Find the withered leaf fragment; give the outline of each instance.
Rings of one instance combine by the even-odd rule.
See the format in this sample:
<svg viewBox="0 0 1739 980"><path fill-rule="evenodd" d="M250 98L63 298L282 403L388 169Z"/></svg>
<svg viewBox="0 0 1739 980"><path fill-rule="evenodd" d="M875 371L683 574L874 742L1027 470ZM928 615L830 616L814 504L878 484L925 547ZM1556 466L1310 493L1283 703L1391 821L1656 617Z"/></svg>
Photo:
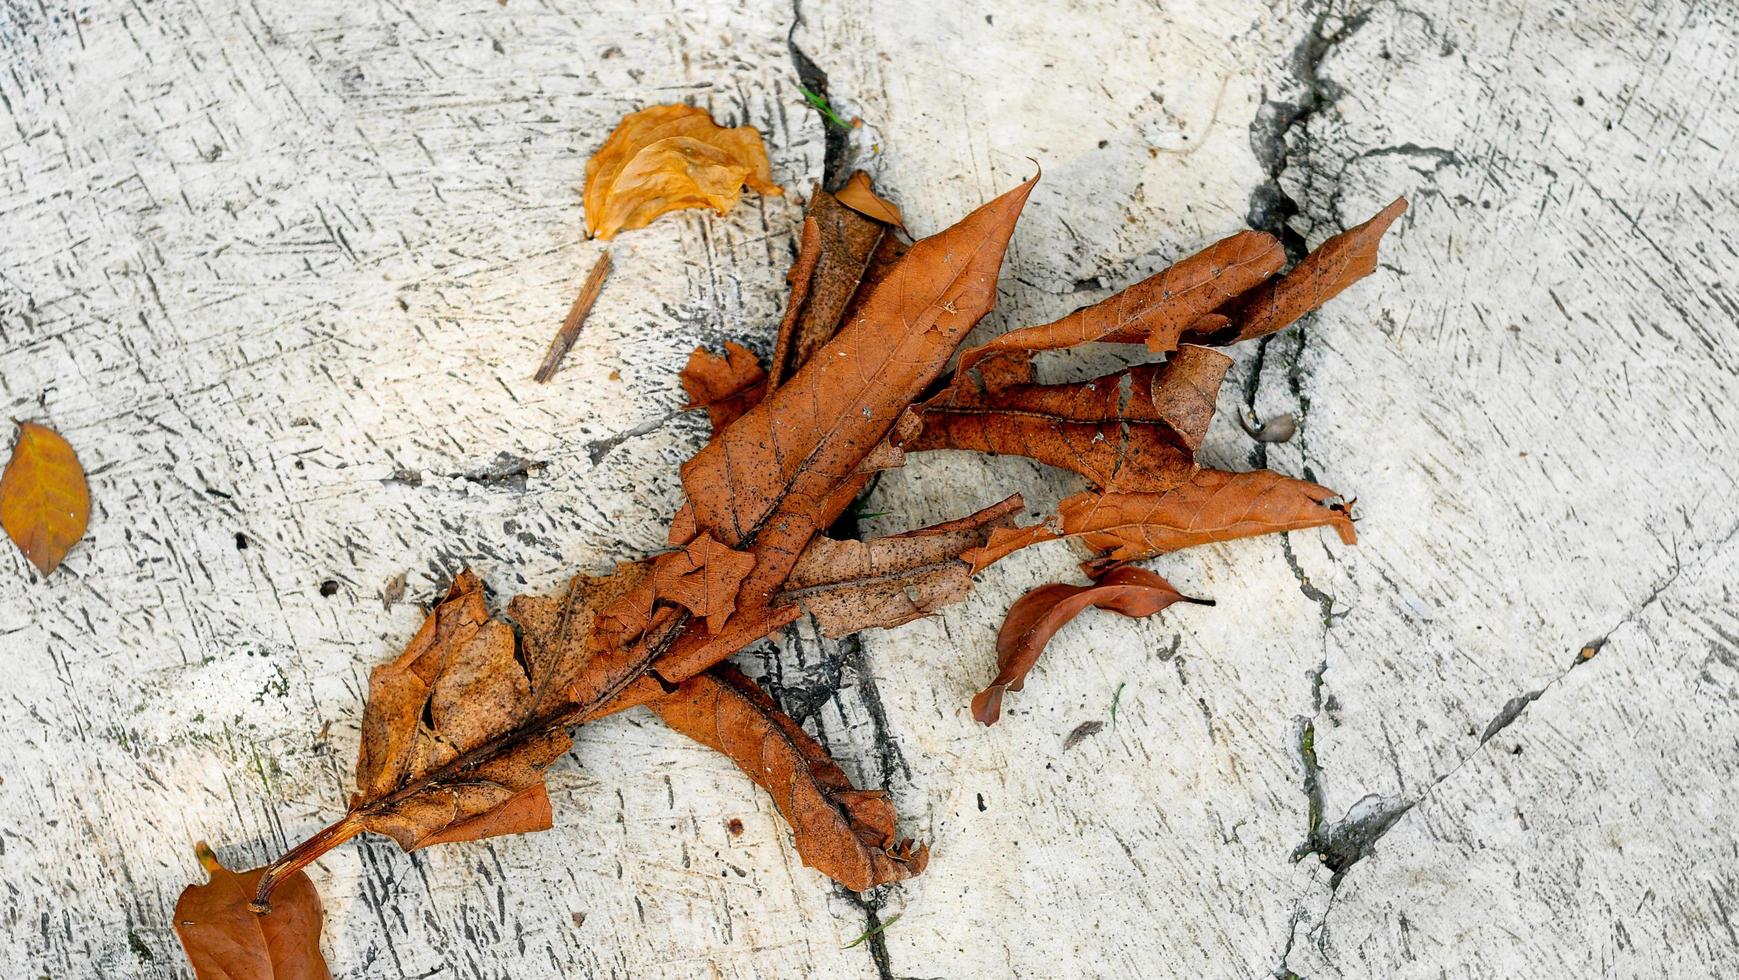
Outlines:
<svg viewBox="0 0 1739 980"><path fill-rule="evenodd" d="M1061 349L1093 341L1144 343L1155 353L1175 349L1182 334L1227 302L1270 278L1284 264L1284 252L1278 240L1263 232L1245 231L1226 238L1107 299L1084 308L1052 323L1010 331L961 355L960 366L962 372L992 352Z"/></svg>
<svg viewBox="0 0 1739 980"><path fill-rule="evenodd" d="M1055 516L1043 524L993 531L986 547L963 554L975 571L1034 543L1076 536L1090 549L1104 554L1111 561L1135 560L1207 543L1319 526L1333 527L1346 545L1357 543L1349 505L1337 502L1339 494L1325 487L1265 470L1241 473L1202 469L1186 483L1163 492L1085 492L1063 499Z"/></svg>
<svg viewBox="0 0 1739 980"><path fill-rule="evenodd" d="M898 207L875 192L868 174L860 170L854 172L843 187L834 195L840 203L868 217L895 227L903 227L903 218Z"/></svg>
<svg viewBox="0 0 1739 980"><path fill-rule="evenodd" d="M732 341L725 341L726 354L721 356L700 347L692 352L678 379L689 398L688 409L705 408L715 432L721 430L763 397L766 378L752 351Z"/></svg>
<svg viewBox="0 0 1739 980"><path fill-rule="evenodd" d="M1398 198L1370 220L1330 238L1282 276L1264 283L1219 311L1226 316L1225 324L1198 324L1187 339L1200 343L1222 345L1257 338L1283 329L1306 314L1317 309L1350 286L1376 270L1378 244L1389 227L1407 210L1408 202L1404 197Z"/></svg>
<svg viewBox="0 0 1739 980"><path fill-rule="evenodd" d="M1198 469L1194 458L1213 416L1216 394L1231 359L1216 351L1186 344L1163 365L1142 365L1084 382L1046 385L1011 382L1018 361L1008 354L987 362L1003 369L981 386L964 377L916 409L924 422L920 433L905 444L905 450L960 449L1024 456L1078 473L1106 489L1161 490L1185 483Z"/></svg>
<svg viewBox="0 0 1739 980"><path fill-rule="evenodd" d="M860 541L816 536L792 570L776 603L796 603L815 618L824 636L839 637L871 627L892 628L964 599L972 586L972 568L959 557L965 551L985 545L993 529L1011 527L1023 504L1018 494L967 517L917 530Z"/></svg>
<svg viewBox="0 0 1739 980"><path fill-rule="evenodd" d="M202 841L195 850L210 879L207 883L187 886L178 900L173 913L174 929L198 980L331 980L319 946L324 911L316 891L306 874L298 870L278 884L271 912L262 915L249 909L264 868L238 873L226 869Z"/></svg>
<svg viewBox="0 0 1739 980"><path fill-rule="evenodd" d="M709 207L722 215L735 208L744 184L762 194L777 195L783 192L772 182L770 164L762 138L753 127L722 128L704 110L683 104L654 106L626 115L587 165L584 202L588 233L607 240L622 230L641 228L670 210Z"/></svg>
<svg viewBox="0 0 1739 980"><path fill-rule="evenodd" d="M743 605L765 608L812 536L830 524L855 496L859 463L882 441L903 411L936 378L962 338L990 308L1005 247L1034 181L1029 181L985 205L954 226L917 244L871 289L855 319L821 347L797 373L700 450L680 471L696 523L728 545L754 550L758 563L745 581Z"/></svg>
<svg viewBox="0 0 1739 980"><path fill-rule="evenodd" d="M857 790L827 752L745 675L730 665L720 665L683 683L675 693L651 703L653 709L670 727L728 756L757 784L766 789L792 829L796 848L804 863L856 892L920 874L929 859L927 847L895 839L896 814L884 792Z"/></svg>
<svg viewBox="0 0 1739 980"><path fill-rule="evenodd" d="M718 633L736 610L737 589L756 562L753 554L733 550L703 532L689 542L684 550L660 555L653 564L652 573L622 597L601 611L596 626L610 643L623 643L642 635L650 625L657 600L678 604L706 622L708 633Z"/></svg>
<svg viewBox="0 0 1739 980"><path fill-rule="evenodd" d="M55 431L37 423L21 422L11 458L0 478L0 525L28 560L46 576L59 566L70 549L84 536L89 520L90 500L84 471L69 443Z"/></svg>
<svg viewBox="0 0 1739 980"><path fill-rule="evenodd" d="M1184 596L1156 573L1131 566L1120 566L1109 569L1090 586L1051 584L1029 591L1011 607L996 641L998 672L991 684L972 699L973 717L986 726L996 723L1005 691L1021 691L1027 674L1037 662L1051 636L1088 607L1110 610L1132 618L1154 615L1178 601L1211 606L1213 601Z"/></svg>

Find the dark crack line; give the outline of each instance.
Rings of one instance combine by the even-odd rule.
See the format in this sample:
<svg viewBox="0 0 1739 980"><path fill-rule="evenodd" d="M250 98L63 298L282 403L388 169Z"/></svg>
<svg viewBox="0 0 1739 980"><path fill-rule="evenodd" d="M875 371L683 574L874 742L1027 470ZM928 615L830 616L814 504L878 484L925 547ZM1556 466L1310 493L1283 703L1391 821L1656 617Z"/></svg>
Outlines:
<svg viewBox="0 0 1739 980"><path fill-rule="evenodd" d="M1311 27L1289 57L1290 73L1300 92L1292 101L1265 98L1250 126L1252 150L1269 178L1253 192L1247 220L1252 227L1268 231L1280 239L1290 259L1296 262L1308 252L1303 235L1290 227L1290 219L1301 213L1299 203L1285 191L1280 179L1292 164L1293 150L1289 141L1297 129L1300 144L1306 143L1308 124L1317 113L1332 105L1341 95L1338 86L1320 75L1320 66L1330 50L1361 28L1370 17L1366 11L1345 18L1339 30L1331 34L1323 34L1331 13L1325 5L1316 11Z"/></svg>
<svg viewBox="0 0 1739 980"><path fill-rule="evenodd" d="M1267 177L1252 193L1246 221L1252 227L1269 232L1279 238L1291 263L1296 263L1309 252L1304 235L1292 227L1290 220L1301 213L1300 203L1285 190L1281 178L1296 165L1310 170L1310 161L1296 162L1294 156L1309 156L1309 121L1339 98L1340 89L1321 75L1320 68L1329 51L1361 28L1368 21L1368 11L1346 17L1338 30L1325 35L1330 13L1326 5L1317 7L1310 28L1288 57L1288 73L1298 94L1289 100L1265 97L1249 127L1252 150ZM1306 449L1310 398L1305 389L1304 352L1313 315L1307 315L1291 328L1289 341L1270 336L1259 339L1256 358L1244 387L1245 401L1254 416L1264 368L1275 342L1294 344L1286 370L1287 385L1296 404L1297 444L1302 455ZM1252 464L1265 468L1268 464L1268 445L1258 442L1251 449ZM1316 479L1306 462L1303 475L1308 479Z"/></svg>
<svg viewBox="0 0 1739 980"><path fill-rule="evenodd" d="M849 161L848 133L831 124L819 108L812 107L824 133L824 154L821 184L824 189L836 190L843 185L848 175ZM801 0L792 0L793 19L787 35L787 45L790 58L801 84L831 105L829 94L829 77L795 42L796 29L806 23L803 16Z"/></svg>
<svg viewBox="0 0 1739 980"><path fill-rule="evenodd" d="M599 464L617 447L628 440L652 433L685 413L680 410L641 424L619 434L587 442L586 448L593 465Z"/></svg>

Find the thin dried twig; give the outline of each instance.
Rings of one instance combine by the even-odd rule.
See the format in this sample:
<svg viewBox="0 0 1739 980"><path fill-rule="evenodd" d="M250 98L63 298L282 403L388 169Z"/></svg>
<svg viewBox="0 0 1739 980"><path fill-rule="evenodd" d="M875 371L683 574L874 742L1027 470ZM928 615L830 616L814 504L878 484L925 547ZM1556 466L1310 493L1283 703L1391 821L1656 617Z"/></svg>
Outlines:
<svg viewBox="0 0 1739 980"><path fill-rule="evenodd" d="M585 320L597 298L611 266L610 252L604 251L598 258L558 332L552 340L544 359L532 379L540 383L547 383L554 374L562 359L574 343Z"/></svg>

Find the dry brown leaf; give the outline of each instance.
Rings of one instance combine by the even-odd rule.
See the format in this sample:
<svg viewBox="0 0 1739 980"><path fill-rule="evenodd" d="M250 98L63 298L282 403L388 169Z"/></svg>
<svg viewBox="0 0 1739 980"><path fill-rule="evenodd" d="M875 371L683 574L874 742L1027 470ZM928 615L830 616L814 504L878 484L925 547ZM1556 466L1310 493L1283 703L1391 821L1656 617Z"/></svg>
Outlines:
<svg viewBox="0 0 1739 980"><path fill-rule="evenodd" d="M687 544L685 550L661 555L655 560L651 574L625 595L601 611L595 625L606 642L620 645L644 634L651 623L657 601L673 603L706 620L708 633L717 634L736 610L738 587L757 561L753 554L732 550L704 531Z"/></svg>
<svg viewBox="0 0 1739 980"><path fill-rule="evenodd" d="M786 383L820 346L835 337L848 303L860 292L882 241L894 239L886 226L842 205L834 196L817 188L811 197L805 219L798 257L787 278L792 289L768 371L770 387L776 388ZM885 273L887 269L877 267L876 273Z"/></svg>
<svg viewBox="0 0 1739 980"><path fill-rule="evenodd" d="M1346 545L1357 543L1349 505L1335 502L1341 495L1325 487L1268 471L1236 473L1204 469L1188 484L1157 494L1129 493L1081 494L1064 500L1059 509L1065 530L1080 536L1089 549L1106 552L1113 561L1134 560L1198 545L1245 537L1322 526L1332 527Z"/></svg>
<svg viewBox="0 0 1739 980"><path fill-rule="evenodd" d="M913 399L938 376L960 340L993 304L1002 255L1034 181L1029 181L984 206L948 230L917 243L870 292L858 316L813 355L800 371L700 450L680 471L697 524L731 546L754 550L758 564L745 581L743 603L753 608L765 607L812 536L830 524L851 501L858 464L880 443Z"/></svg>
<svg viewBox="0 0 1739 980"><path fill-rule="evenodd" d="M0 524L26 558L46 576L59 566L70 549L83 537L88 525L90 502L84 471L69 443L55 431L33 422L18 423L18 432L12 455L0 479Z"/></svg>
<svg viewBox="0 0 1739 980"><path fill-rule="evenodd" d="M735 207L744 184L762 194L779 195L782 189L772 183L770 165L762 138L753 127L720 128L705 110L685 105L660 105L626 115L587 165L584 200L588 234L608 240L620 231L642 227L666 212L686 208L708 207L723 215Z"/></svg>
<svg viewBox="0 0 1739 980"><path fill-rule="evenodd" d="M1391 225L1406 211L1409 202L1402 196L1368 221L1330 238L1287 273L1256 288L1221 311L1228 316L1225 324L1196 324L1188 339L1218 345L1248 340L1279 331L1306 314L1317 309L1351 285L1375 271L1380 240Z"/></svg>
<svg viewBox="0 0 1739 980"><path fill-rule="evenodd" d="M571 743L559 726L508 746L495 746L501 734L548 715L558 715L565 693L551 684L558 672L521 664L514 630L505 622L489 617L480 580L468 570L460 574L399 658L373 669L365 708L357 769L359 792L351 799L351 816L361 828L391 836L407 851L425 846L453 826L496 809L542 781L542 769L565 752ZM499 832L547 829L550 819L547 803L542 812L512 811L523 819Z"/></svg>
<svg viewBox="0 0 1739 980"><path fill-rule="evenodd" d="M1050 584L1030 591L1012 605L996 640L998 673L990 685L972 699L973 717L986 726L996 723L1005 691L1022 691L1026 675L1035 665L1052 635L1090 606L1132 617L1151 616L1179 601L1210 606L1214 601L1185 597L1155 572L1123 565L1109 570L1089 586Z"/></svg>
<svg viewBox="0 0 1739 980"><path fill-rule="evenodd" d="M1150 350L1161 352L1175 348L1183 332L1233 298L1253 288L1278 271L1284 262L1284 253L1278 241L1264 232L1246 231L1226 238L1105 300L1082 309L1052 323L1015 330L961 354L961 373L992 352L1060 349L1094 341L1146 343Z"/></svg>
<svg viewBox="0 0 1739 980"><path fill-rule="evenodd" d="M270 913L258 914L249 908L265 868L239 873L225 869L203 841L195 849L210 879L207 883L186 887L172 912L175 931L198 980L331 980L319 946L324 913L318 894L306 874L298 870L278 884Z"/></svg>
<svg viewBox="0 0 1739 980"><path fill-rule="evenodd" d="M690 400L685 409L704 408L715 432L721 430L759 400L764 395L766 376L752 351L732 341L725 341L726 354L721 356L699 347L691 354L678 379Z"/></svg>
<svg viewBox="0 0 1739 980"><path fill-rule="evenodd" d="M868 217L895 227L903 227L903 218L898 207L875 192L867 173L859 169L849 177L846 184L834 195L840 203Z"/></svg>
<svg viewBox="0 0 1739 980"><path fill-rule="evenodd" d="M756 784L767 790L791 829L802 862L856 892L920 874L928 861L927 847L895 839L896 815L884 792L857 790L824 749L774 703L754 682L729 665L720 665L683 683L676 692L650 705L670 727L733 759Z"/></svg>
<svg viewBox="0 0 1739 980"><path fill-rule="evenodd" d="M964 599L971 588L972 569L958 556L970 549L984 546L993 528L1011 527L1024 502L1017 494L967 517L913 531L861 541L816 536L792 570L776 603L795 603L815 618L824 635L838 637L871 627L892 628Z"/></svg>
<svg viewBox="0 0 1739 980"><path fill-rule="evenodd" d="M976 571L1031 544L1066 537L1079 537L1088 548L1105 554L1110 561L1135 560L1207 543L1320 526L1332 527L1346 545L1357 543L1348 503L1338 503L1339 494L1325 487L1265 470L1238 473L1203 468L1187 484L1159 493L1117 492L1085 492L1062 500L1057 515L1041 525L994 531L985 547L962 555Z"/></svg>
<svg viewBox="0 0 1739 980"><path fill-rule="evenodd" d="M995 382L986 377L983 387L963 378L918 408L923 423L921 432L905 444L906 450L958 449L1023 456L1079 473L1102 488L1153 491L1184 484L1198 470L1194 457L1211 420L1216 394L1231 359L1216 351L1185 345L1163 365L1143 365L1088 381L1049 385L1012 382L1025 359L1006 354L979 363L996 368Z"/></svg>

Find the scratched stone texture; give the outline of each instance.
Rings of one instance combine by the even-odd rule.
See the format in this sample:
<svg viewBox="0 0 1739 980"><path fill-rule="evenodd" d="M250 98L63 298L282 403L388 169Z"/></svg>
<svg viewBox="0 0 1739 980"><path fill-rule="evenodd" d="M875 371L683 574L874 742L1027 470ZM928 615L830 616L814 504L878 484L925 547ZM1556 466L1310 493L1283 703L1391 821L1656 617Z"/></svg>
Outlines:
<svg viewBox="0 0 1739 980"><path fill-rule="evenodd" d="M674 468L707 434L674 383L689 349L733 339L769 350L806 190L854 165L871 169L925 235L1043 166L983 334L1064 314L1246 224L1282 232L1296 253L1406 193L1412 202L1373 277L1288 334L1236 351L1207 458L1312 477L1358 498L1359 546L1314 531L1198 549L1149 564L1217 604L1139 622L1090 613L1069 628L993 730L972 724L965 703L990 674L999 617L1025 588L1075 575L1068 544L1042 545L987 572L971 600L927 621L838 643L806 629L740 658L863 784L891 789L907 830L934 848L925 876L857 898L803 868L771 803L728 763L634 712L585 729L550 777L554 831L406 856L379 838L346 845L315 866L333 972L346 978L767 977L1690 977L1739 971L1739 511L1739 347L1735 346L1739 14L1723 2L1116 2L1032 4L481 1L438 3L0 2L0 410L67 434L91 472L91 534L47 581L8 547L0 557L0 976L185 978L168 915L203 838L233 865L261 864L342 812L369 667L395 654L450 575L471 564L504 596L657 549L680 494ZM578 201L584 161L625 110L686 100L765 132L785 198L753 198L724 220L689 211L614 242L615 269L579 342L549 386L527 380L593 258ZM880 480L862 527L884 533L963 514L1019 488L1039 507L1076 488L1033 463L936 453ZM1263 448L1230 418L1295 413L1299 438ZM863 126L831 135L795 87L802 78ZM1041 365L1062 378L1114 356L1092 350ZM1065 751L1064 736L1087 720L1106 727Z"/></svg>

